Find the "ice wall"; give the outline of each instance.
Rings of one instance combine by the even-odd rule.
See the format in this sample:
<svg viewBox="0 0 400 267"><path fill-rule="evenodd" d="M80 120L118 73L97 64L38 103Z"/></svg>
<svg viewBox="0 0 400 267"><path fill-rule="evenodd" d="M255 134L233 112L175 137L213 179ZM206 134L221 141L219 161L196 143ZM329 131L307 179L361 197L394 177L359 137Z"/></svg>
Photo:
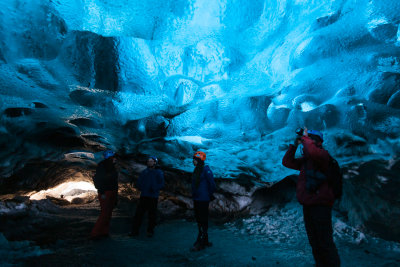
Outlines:
<svg viewBox="0 0 400 267"><path fill-rule="evenodd" d="M250 175L256 180L270 181L280 179L290 173L279 164L287 146L294 139L294 130L300 126L322 130L326 137L326 148L344 164L375 159L387 159L398 155L400 131L400 2L393 0L338 0L334 1L304 0L246 0L108 1L104 0L40 1L7 0L0 3L0 87L2 115L0 125L2 147L1 162L3 175L9 174L12 169L35 157L54 158L70 150L98 151L106 146L126 152L156 153L165 164L191 171L191 155L197 148L207 152L209 163L218 176L234 177L240 174Z"/></svg>

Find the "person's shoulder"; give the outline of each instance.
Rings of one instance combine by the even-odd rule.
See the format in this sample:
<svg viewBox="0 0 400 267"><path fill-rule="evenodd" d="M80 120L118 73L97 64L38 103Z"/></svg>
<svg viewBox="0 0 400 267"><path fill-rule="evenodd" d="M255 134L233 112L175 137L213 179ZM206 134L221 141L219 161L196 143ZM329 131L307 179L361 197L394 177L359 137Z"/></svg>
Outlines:
<svg viewBox="0 0 400 267"><path fill-rule="evenodd" d="M104 166L105 162L105 160L101 160L97 165L97 167L101 167Z"/></svg>
<svg viewBox="0 0 400 267"><path fill-rule="evenodd" d="M327 149L324 149L326 148L322 146L320 148L323 150L321 151L325 151L323 152L330 156L330 154Z"/></svg>
<svg viewBox="0 0 400 267"><path fill-rule="evenodd" d="M205 165L203 170L206 172L211 173L212 172L210 167L207 165Z"/></svg>
<svg viewBox="0 0 400 267"><path fill-rule="evenodd" d="M334 159L330 152L324 148L323 148L329 159L330 160Z"/></svg>

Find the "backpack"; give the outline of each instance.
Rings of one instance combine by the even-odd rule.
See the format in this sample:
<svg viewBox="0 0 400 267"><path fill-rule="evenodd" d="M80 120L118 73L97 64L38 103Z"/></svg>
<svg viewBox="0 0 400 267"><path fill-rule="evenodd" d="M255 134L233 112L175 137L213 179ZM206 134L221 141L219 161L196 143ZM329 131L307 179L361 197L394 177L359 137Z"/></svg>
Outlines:
<svg viewBox="0 0 400 267"><path fill-rule="evenodd" d="M343 175L340 167L337 161L333 157L329 155L330 159L329 164L327 175L327 180L328 184L332 187L335 198L336 199L340 199L342 195L343 179Z"/></svg>

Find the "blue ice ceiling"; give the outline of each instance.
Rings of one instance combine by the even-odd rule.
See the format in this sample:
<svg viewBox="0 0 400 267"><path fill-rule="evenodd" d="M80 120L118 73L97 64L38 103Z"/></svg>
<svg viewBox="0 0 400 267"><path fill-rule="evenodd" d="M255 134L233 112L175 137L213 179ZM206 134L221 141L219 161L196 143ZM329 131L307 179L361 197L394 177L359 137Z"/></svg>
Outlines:
<svg viewBox="0 0 400 267"><path fill-rule="evenodd" d="M244 174L266 181L281 179L291 173L280 165L288 143L293 142L295 129L300 126L322 130L326 136L325 146L342 164L395 157L400 149L400 2L395 0L341 0L334 1L304 0L228 0L224 1L190 0L164 1L155 0L125 1L106 0L38 1L7 0L0 3L0 75L1 112L0 129L2 175L9 175L13 169L23 166L28 160L41 159L57 160L65 153L73 151L97 152L107 146L124 153L157 154L164 164L191 171L191 155L197 148L207 152L208 162L218 176L233 177Z"/></svg>

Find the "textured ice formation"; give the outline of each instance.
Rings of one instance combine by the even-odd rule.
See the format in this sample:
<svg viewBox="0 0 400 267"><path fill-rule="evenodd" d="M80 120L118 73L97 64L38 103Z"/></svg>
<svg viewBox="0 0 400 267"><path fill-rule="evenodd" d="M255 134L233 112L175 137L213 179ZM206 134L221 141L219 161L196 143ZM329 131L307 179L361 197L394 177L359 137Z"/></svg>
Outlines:
<svg viewBox="0 0 400 267"><path fill-rule="evenodd" d="M39 247L34 245L28 241L13 241L11 242L6 239L2 233L0 233L0 254L2 258L2 266L11 266L15 265L15 262L24 258L31 257L37 257L45 254L49 254L52 252L46 249L42 249Z"/></svg>
<svg viewBox="0 0 400 267"><path fill-rule="evenodd" d="M158 155L162 163L186 170L192 170L191 155L197 148L207 152L208 162L218 177L236 177L242 173L264 181L280 180L291 172L279 164L287 146L293 139L295 129L300 126L322 130L326 137L326 148L343 163L392 158L398 154L400 131L400 2L393 0L339 0L233 1L229 0L209 1L204 0L88 1L38 1L11 0L0 3L0 90L1 100L0 139L1 143L0 164L2 176L7 176L33 158L56 159L64 153L72 151L97 152L107 147L126 153L149 153Z"/></svg>

